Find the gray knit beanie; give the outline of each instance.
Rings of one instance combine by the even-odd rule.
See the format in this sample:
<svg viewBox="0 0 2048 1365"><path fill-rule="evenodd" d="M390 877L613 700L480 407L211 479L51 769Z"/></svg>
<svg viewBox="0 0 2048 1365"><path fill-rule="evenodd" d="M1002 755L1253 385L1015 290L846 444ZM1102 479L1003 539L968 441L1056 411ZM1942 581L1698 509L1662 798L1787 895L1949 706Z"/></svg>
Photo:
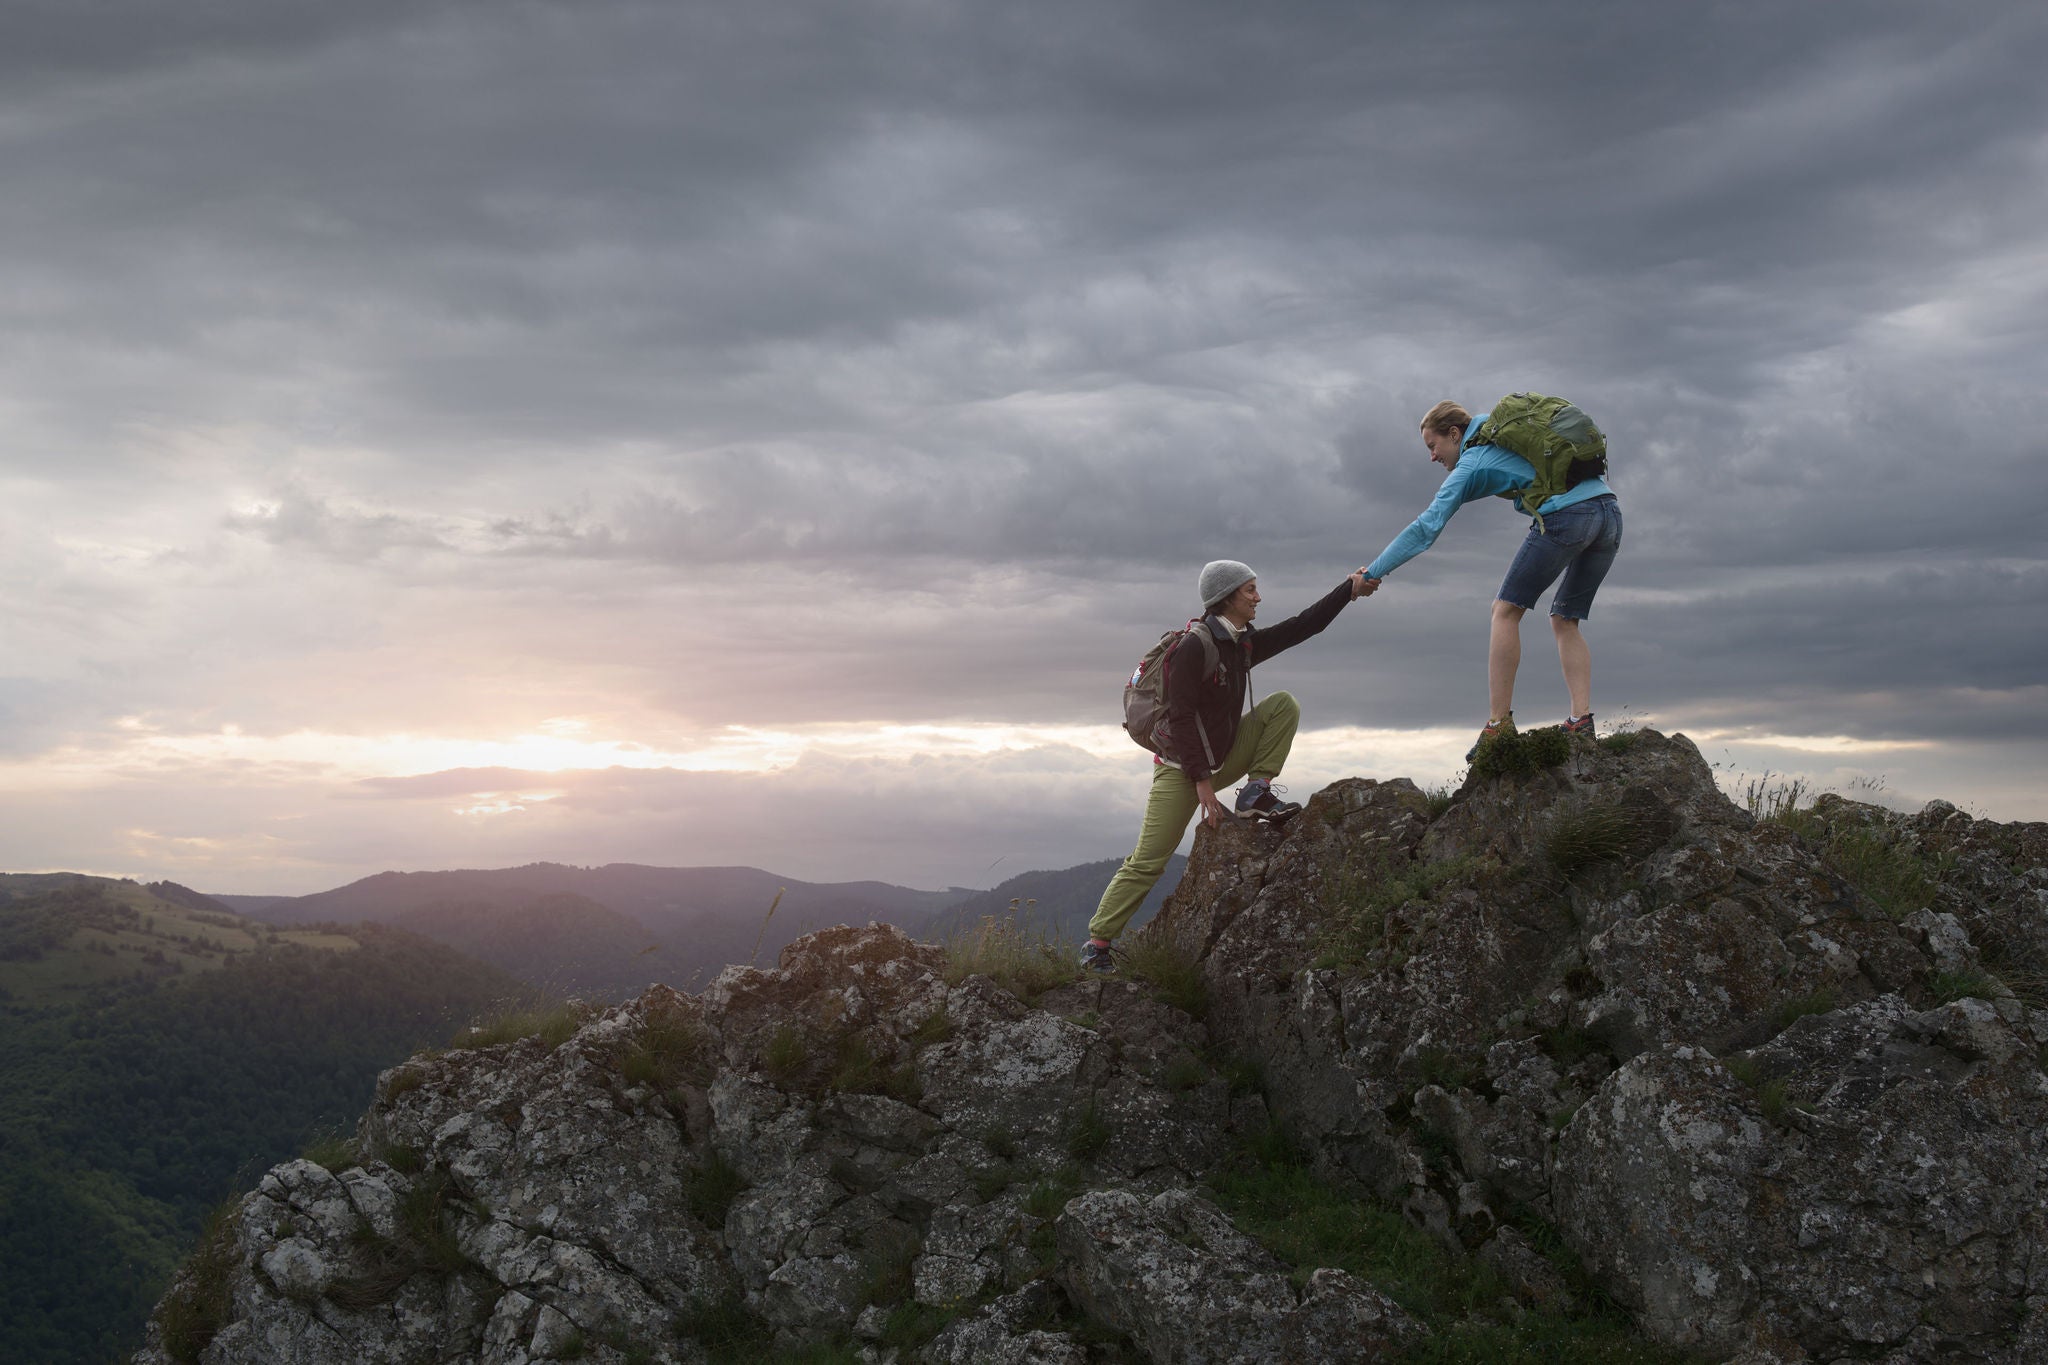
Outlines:
<svg viewBox="0 0 2048 1365"><path fill-rule="evenodd" d="M1199 579L1199 593L1204 610L1210 609L1248 582L1252 581L1256 576L1251 568L1242 562L1231 560L1211 561L1203 567Z"/></svg>

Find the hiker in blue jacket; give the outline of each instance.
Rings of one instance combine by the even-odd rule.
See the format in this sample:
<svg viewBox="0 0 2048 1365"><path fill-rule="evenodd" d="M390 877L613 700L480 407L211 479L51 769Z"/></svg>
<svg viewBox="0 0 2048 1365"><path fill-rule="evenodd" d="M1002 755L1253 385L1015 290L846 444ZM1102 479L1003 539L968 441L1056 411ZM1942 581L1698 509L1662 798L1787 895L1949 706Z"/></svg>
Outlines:
<svg viewBox="0 0 2048 1365"><path fill-rule="evenodd" d="M1563 576L1549 611L1571 707L1563 728L1569 733L1593 735L1590 652L1580 627L1619 548L1623 524L1617 501L1603 476L1593 474L1542 502L1493 603L1488 664L1489 718L1467 759L1490 737L1513 732L1512 693L1520 659L1520 622L1542 593ZM1361 572L1376 581L1429 548L1458 508L1477 499L1529 488L1538 475L1529 460L1495 444L1466 444L1487 420L1487 412L1475 417L1455 401L1446 400L1433 406L1419 424L1429 458L1449 471L1430 505Z"/></svg>

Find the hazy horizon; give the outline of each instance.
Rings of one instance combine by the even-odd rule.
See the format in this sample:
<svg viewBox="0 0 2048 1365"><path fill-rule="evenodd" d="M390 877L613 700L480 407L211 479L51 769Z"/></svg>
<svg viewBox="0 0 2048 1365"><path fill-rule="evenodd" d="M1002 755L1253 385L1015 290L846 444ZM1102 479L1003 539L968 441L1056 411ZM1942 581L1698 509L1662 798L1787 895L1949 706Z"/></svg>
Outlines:
<svg viewBox="0 0 2048 1365"><path fill-rule="evenodd" d="M1606 428L1627 535L1590 623L1597 714L1691 736L1728 786L1793 779L1910 808L1938 796L1993 819L2048 819L2048 659L2045 436L2028 418L2048 345L2048 22L2035 4L1784 6L1069 4L519 5L228 0L196 9L117 1L13 15L0 66L9 191L0 224L0 865L171 880L221 894L307 894L384 870L558 863L757 866L794 878L971 887L1129 852L1150 762L1117 728L1120 682L1157 632L1186 618L1205 559L1248 561L1279 620L1376 555L1437 486L1415 428L1430 403L1534 389L1571 396ZM1525 523L1492 503L1465 508L1434 548L1253 682L1300 698L1305 724L1284 782L1299 797L1343 775L1449 782L1484 714L1487 606ZM1562 718L1563 694L1542 613L1526 623L1516 713L1526 726Z"/></svg>
<svg viewBox="0 0 2048 1365"><path fill-rule="evenodd" d="M793 878L774 867L758 867L748 864L709 864L665 865L625 862L586 865L545 859L542 863L508 865L500 867L438 867L388 868L303 892L226 891L187 885L188 889L213 897L295 899L341 889L383 875L416 875L515 872L531 866L556 866L586 873L624 867L667 872L742 870L758 871L779 879L816 886L857 885L868 882L878 882L921 893L979 895L1022 876L1060 872L1112 859L1086 859L1061 867L1038 867L994 870L987 885L975 887L957 885L919 887L882 878ZM82 872L75 868L38 868L0 869L0 875L46 876L55 875L98 876L135 881L142 884L168 881L184 886L174 878L142 877L131 874Z"/></svg>

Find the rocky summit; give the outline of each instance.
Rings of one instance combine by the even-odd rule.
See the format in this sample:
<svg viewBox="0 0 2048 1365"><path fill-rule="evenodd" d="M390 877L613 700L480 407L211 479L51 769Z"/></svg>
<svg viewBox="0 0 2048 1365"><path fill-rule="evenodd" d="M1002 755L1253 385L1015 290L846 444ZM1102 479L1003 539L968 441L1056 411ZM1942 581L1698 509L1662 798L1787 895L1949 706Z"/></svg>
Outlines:
<svg viewBox="0 0 2048 1365"><path fill-rule="evenodd" d="M278 1166L216 1224L157 1309L140 1362L218 1365L824 1359L917 1362L1349 1362L1492 1357L1473 1344L1577 1313L1619 1323L1603 1355L1553 1343L1544 1360L2048 1362L2048 826L1981 821L1938 801L1913 816L1826 796L1809 808L1745 810L1726 799L1690 741L1645 730L1595 741L1519 736L1446 801L1405 782L1339 781L1287 825L1235 824L1199 834L1186 876L1115 978L1086 980L998 926L949 952L876 924L801 938L769 970L734 966L696 998L658 987L621 1008L537 1021L531 1037L419 1056L384 1074L350 1153ZM1231 1181L1280 1151L1324 1207L1367 1210L1483 1288L1452 1304L1406 1275L1311 1253L1244 1213Z"/></svg>

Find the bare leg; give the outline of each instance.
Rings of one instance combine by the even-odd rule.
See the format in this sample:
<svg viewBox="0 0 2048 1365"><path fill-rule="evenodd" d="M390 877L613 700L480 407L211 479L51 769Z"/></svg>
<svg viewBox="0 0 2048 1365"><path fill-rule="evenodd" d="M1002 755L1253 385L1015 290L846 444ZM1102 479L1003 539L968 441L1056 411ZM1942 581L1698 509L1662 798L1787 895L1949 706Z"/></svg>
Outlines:
<svg viewBox="0 0 2048 1365"><path fill-rule="evenodd" d="M1558 647L1560 661L1570 700L1570 717L1584 716L1591 711L1590 694L1590 651L1577 620L1553 615L1551 620Z"/></svg>
<svg viewBox="0 0 2048 1365"><path fill-rule="evenodd" d="M1490 638L1488 675L1489 687L1489 722L1507 716L1512 708L1512 695L1520 657L1519 624L1526 610L1497 598L1493 603Z"/></svg>

